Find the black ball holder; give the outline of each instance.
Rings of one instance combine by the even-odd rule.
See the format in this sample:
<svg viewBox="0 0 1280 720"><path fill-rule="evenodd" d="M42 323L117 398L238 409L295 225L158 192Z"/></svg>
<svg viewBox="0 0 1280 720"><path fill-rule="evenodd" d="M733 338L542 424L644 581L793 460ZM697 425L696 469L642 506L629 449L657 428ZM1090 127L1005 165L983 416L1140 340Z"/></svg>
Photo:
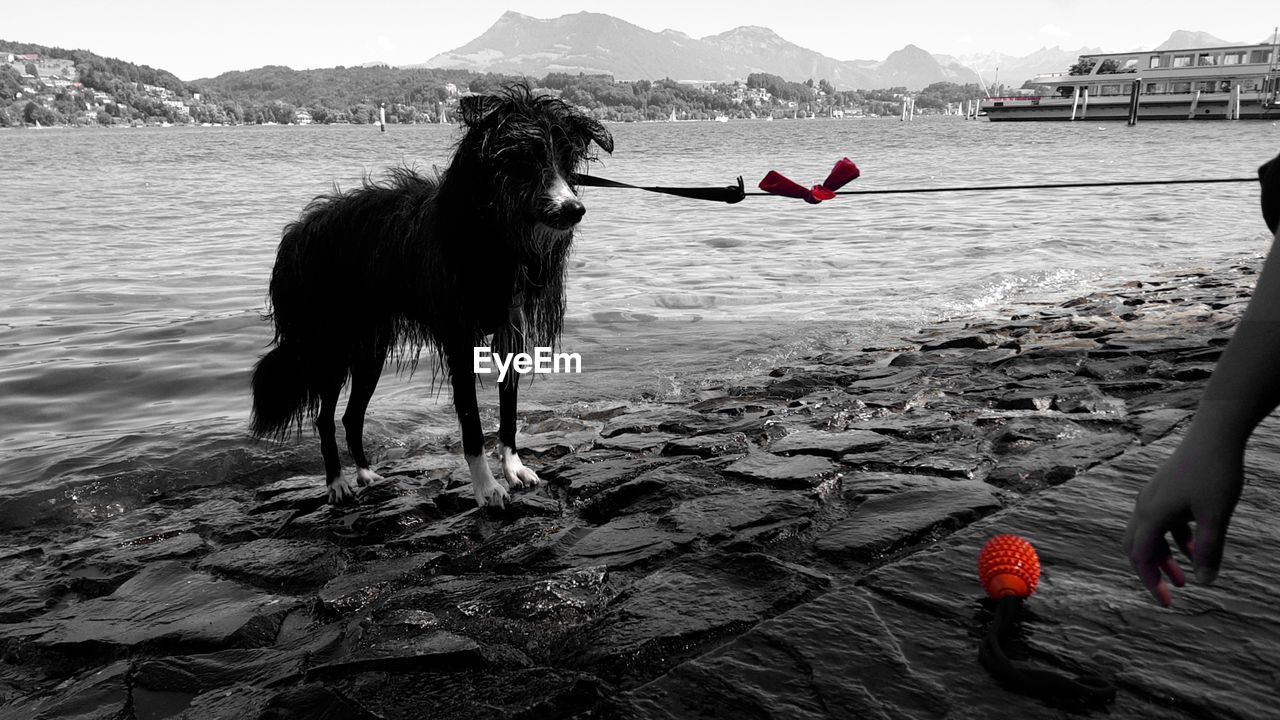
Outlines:
<svg viewBox="0 0 1280 720"><path fill-rule="evenodd" d="M1006 596L996 601L995 613L988 632L982 641L979 651L979 661L1001 685L1010 690L1060 706L1081 709L1099 708L1111 702L1116 697L1116 688L1110 681L1099 676L1084 675L1071 678L1059 673L1028 666L1009 660L1004 644L1016 628L1023 608L1023 597Z"/></svg>

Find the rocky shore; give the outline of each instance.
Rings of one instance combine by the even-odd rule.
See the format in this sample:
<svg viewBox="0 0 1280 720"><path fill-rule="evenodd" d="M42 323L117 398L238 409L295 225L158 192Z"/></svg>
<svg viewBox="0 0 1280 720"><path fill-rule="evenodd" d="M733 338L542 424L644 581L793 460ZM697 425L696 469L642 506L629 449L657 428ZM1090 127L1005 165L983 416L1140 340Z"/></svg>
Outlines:
<svg viewBox="0 0 1280 720"><path fill-rule="evenodd" d="M1275 581L1246 572L1253 557L1264 571L1280 550L1269 512L1280 495L1264 481L1251 482L1237 517L1220 586L1180 590L1173 611L1158 609L1129 572L1118 545L1135 493L1170 449L1252 292L1257 264L1135 281L1108 292L1027 308L1001 321L946 321L890 346L819 355L675 404L594 403L524 412L520 436L526 461L549 481L500 512L477 510L455 446L388 459L377 469L388 480L366 491L357 507L328 508L317 476L193 489L95 523L13 528L0 538L0 718L244 720L248 718L819 718L1066 717L1069 711L1002 690L977 664L977 644L991 616L973 572L979 547L994 533L1017 532L1035 542L1046 571L1019 638L1023 657L1043 667L1108 674L1120 688L1110 718L1269 718L1280 665L1280 622ZM1280 430L1269 422L1254 440L1253 476L1280 462Z"/></svg>

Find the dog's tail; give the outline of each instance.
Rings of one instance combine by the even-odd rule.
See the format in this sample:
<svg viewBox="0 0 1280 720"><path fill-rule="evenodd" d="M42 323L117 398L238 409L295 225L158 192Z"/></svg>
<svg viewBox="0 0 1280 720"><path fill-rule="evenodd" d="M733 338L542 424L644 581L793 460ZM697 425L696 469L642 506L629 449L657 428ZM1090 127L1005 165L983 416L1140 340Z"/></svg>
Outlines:
<svg viewBox="0 0 1280 720"><path fill-rule="evenodd" d="M252 379L253 408L251 418L251 430L254 437L282 437L295 425L300 428L305 417L315 414L320 402L319 392L310 383L303 352L295 344L284 341L259 360L254 369Z"/></svg>

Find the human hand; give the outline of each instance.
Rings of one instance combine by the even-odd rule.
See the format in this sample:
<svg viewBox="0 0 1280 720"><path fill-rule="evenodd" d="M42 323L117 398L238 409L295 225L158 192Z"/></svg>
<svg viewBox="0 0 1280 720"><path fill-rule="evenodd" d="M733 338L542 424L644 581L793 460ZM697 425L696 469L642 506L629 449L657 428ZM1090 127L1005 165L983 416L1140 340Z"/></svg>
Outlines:
<svg viewBox="0 0 1280 720"><path fill-rule="evenodd" d="M1172 595L1168 582L1179 588L1185 584L1185 574L1173 555L1167 533L1192 563L1198 582L1209 585L1216 577L1221 563L1227 529L1243 485L1243 449L1225 449L1219 444L1189 436L1159 469L1139 495L1126 530L1124 550L1139 578L1162 606L1171 606ZM1194 535L1190 525L1193 520L1195 524Z"/></svg>

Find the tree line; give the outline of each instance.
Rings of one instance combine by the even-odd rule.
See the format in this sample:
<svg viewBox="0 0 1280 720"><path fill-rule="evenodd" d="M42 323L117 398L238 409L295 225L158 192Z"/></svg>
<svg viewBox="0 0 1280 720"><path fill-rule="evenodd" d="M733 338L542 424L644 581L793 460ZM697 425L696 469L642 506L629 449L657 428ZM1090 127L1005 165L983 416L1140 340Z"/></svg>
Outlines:
<svg viewBox="0 0 1280 720"><path fill-rule="evenodd" d="M213 78L186 82L163 70L96 55L90 52L0 41L0 51L73 60L81 88L51 88L38 81L36 97L31 97L30 86L10 64L0 65L0 98L14 98L7 104L0 102L0 125L78 123L110 124L148 122L238 124L297 122L302 109L317 123L374 123L384 109L388 123L438 122L450 118L459 94L490 92L518 79L559 93L562 98L604 120L624 121L734 117L818 115L841 113L896 115L907 88L838 91L824 78L793 81L767 73L752 73L743 82L692 85L668 79L620 81L608 75L553 73L537 78L449 69L396 68L387 66L343 67L303 70L274 66L225 73ZM914 94L918 110L935 110L982 96L980 85L934 84ZM84 88L107 95L108 102L91 104ZM182 100L181 110L165 101Z"/></svg>

